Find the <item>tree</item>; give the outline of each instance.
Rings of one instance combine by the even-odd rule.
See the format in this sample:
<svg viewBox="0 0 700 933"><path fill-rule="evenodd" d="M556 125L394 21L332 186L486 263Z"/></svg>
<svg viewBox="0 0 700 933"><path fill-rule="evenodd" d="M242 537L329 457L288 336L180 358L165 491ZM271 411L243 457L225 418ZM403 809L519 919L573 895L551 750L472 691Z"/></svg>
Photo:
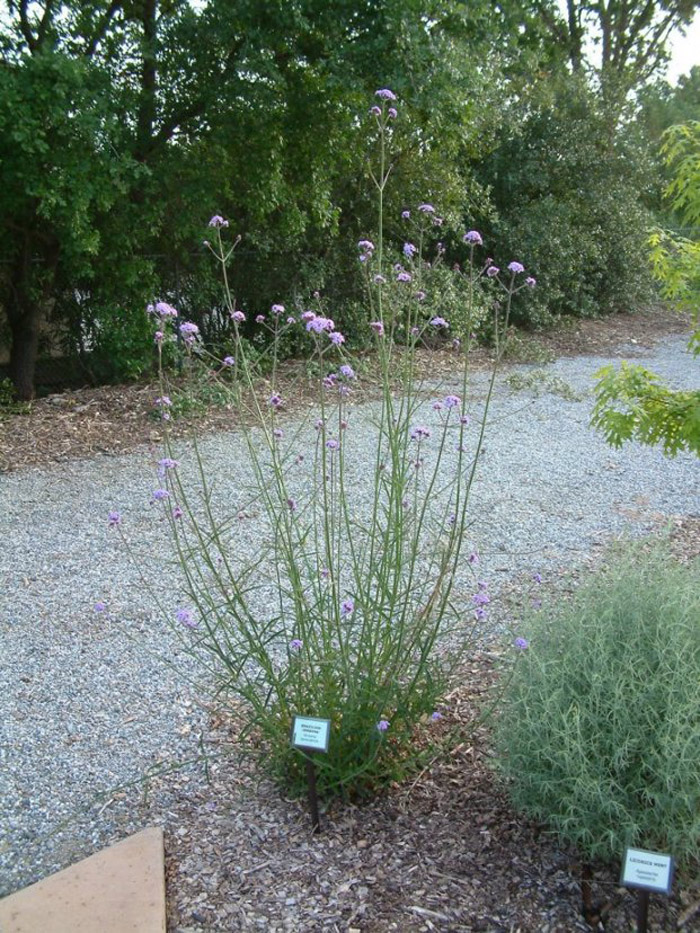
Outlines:
<svg viewBox="0 0 700 933"><path fill-rule="evenodd" d="M466 202L464 163L481 124L475 114L484 81L464 48L495 41L488 28L491 4L475 2L468 12L451 0L391 0L361 5L349 0L214 0L196 9L182 0L95 0L88 2L11 3L9 21L0 27L3 52L0 121L8 145L2 154L0 216L8 233L0 242L0 305L8 319L12 338L11 371L20 396L31 397L40 326L51 310L77 325L91 317L91 344L157 288L167 287L167 267L178 254L189 279L196 278L197 260L188 263L184 245L200 235L208 213L228 212L246 238L248 261L241 261L240 295L247 302L267 300L268 288L298 290L302 280L328 279L337 235L368 223L367 208L359 189L364 170L359 146L348 143L365 92L390 83L403 98L411 98L413 117L404 112L397 128L407 142L403 164L395 166L422 200L429 171L436 171L435 186L455 212Z"/></svg>
<svg viewBox="0 0 700 933"><path fill-rule="evenodd" d="M667 41L673 31L684 28L690 24L700 3L696 0L566 0L566 16L552 0L535 0L533 6L549 31L551 38L565 49L574 73L594 72L604 96L617 107L621 106L628 92L643 85L668 59ZM597 62L593 64L589 51L592 44L598 52Z"/></svg>
<svg viewBox="0 0 700 933"><path fill-rule="evenodd" d="M700 456L700 391L673 391L663 384L657 375L641 367L623 363L619 371L610 366L599 370L596 388L596 400L591 423L602 431L608 443L618 447L631 438L648 445L662 444L665 454L672 456L685 449ZM681 237L666 231L654 230L650 238L650 260L653 274L661 285L664 296L678 307L691 311L693 330L689 344L695 356L700 355L700 241ZM673 171L673 178L666 190L672 208L684 223L698 227L700 223L700 121L669 128L664 135L663 151L667 164Z"/></svg>

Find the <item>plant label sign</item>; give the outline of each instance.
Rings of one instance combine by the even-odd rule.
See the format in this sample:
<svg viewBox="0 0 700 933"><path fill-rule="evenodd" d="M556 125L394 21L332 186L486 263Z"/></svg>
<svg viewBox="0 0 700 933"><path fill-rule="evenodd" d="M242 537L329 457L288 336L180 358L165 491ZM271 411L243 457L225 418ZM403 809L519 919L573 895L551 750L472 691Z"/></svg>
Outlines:
<svg viewBox="0 0 700 933"><path fill-rule="evenodd" d="M621 881L623 885L668 895L671 891L673 868L673 860L670 855L651 852L630 848L626 848Z"/></svg>
<svg viewBox="0 0 700 933"><path fill-rule="evenodd" d="M310 751L328 752L331 720L318 718L294 715L292 726L292 745L297 748Z"/></svg>

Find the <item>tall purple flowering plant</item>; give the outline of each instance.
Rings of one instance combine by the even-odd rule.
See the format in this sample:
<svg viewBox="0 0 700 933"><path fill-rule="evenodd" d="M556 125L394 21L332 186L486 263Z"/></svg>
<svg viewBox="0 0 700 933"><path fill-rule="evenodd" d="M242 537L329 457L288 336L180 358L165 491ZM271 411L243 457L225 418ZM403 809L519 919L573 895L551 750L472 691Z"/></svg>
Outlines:
<svg viewBox="0 0 700 933"><path fill-rule="evenodd" d="M483 624L489 600L483 585L467 585L475 560L467 535L469 495L486 426L486 416L469 420L469 349L475 290L482 275L504 291L495 320L499 350L523 267L514 261L503 278L488 259L477 259L483 240L476 230L464 235L468 262L457 273L466 284L465 337L452 344L461 369L458 387L445 392L422 383L417 374L417 352L427 339L453 340L449 319L425 311L428 232L443 223L434 205L424 203L404 212L406 240L396 248L402 260L393 264L384 242L384 193L391 174L388 153L399 104L393 91L378 91L368 117L375 122L379 158L371 176L377 197L377 227L357 244L359 266L367 282L367 327L378 361L380 400L366 407L352 405L359 366L349 357L346 340L319 296L312 307L291 313L278 303L255 323L271 331L271 362L263 392L242 331L247 316L235 304L227 271L233 255L228 222L218 215L211 219L208 246L220 265L233 336L231 352L218 367L249 427L243 429L251 479L233 522L214 513L212 481L195 439L192 447L201 490L195 491L183 481L180 466L188 455L166 443L157 498L168 519L183 571L189 608L173 615L181 639L203 658L216 683L219 698L234 697L247 722L243 734L256 733L266 763L287 786L303 787L303 759L287 739L293 714L308 714L332 720L329 754L317 757L319 790L327 794L367 792L395 777L410 759L415 724L437 722L434 712L470 642L473 626ZM288 413L275 350L287 330L302 332L311 346L318 402L309 418L300 421ZM187 355L202 352L197 327L155 307L159 349L177 326ZM253 512L260 514L256 552L239 547L234 531ZM158 409L167 418L167 385L162 386ZM486 409L495 385L495 367L488 387Z"/></svg>

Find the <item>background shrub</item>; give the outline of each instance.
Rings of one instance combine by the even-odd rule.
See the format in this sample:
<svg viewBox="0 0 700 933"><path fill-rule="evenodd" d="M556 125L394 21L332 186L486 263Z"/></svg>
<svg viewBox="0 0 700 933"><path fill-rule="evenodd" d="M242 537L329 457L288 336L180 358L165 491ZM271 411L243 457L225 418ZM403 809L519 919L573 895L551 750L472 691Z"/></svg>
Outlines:
<svg viewBox="0 0 700 933"><path fill-rule="evenodd" d="M700 856L700 585L697 566L683 567L673 562L665 549L636 547L613 553L607 570L580 588L569 602L536 614L521 633L529 642L516 667L496 727L501 770L509 779L514 805L552 828L561 838L578 846L587 857L619 858L629 844L669 852L682 864Z"/></svg>

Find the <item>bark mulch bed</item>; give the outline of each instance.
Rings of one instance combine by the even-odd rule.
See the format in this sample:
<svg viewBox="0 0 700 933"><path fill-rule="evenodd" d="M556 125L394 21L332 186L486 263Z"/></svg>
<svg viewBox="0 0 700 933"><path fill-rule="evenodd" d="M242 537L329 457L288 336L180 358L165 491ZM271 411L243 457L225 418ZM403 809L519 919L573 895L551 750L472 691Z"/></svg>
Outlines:
<svg viewBox="0 0 700 933"><path fill-rule="evenodd" d="M245 930L296 931L341 931L355 933L452 931L500 933L571 933L595 929L612 933L634 930L635 894L619 886L619 865L593 865L591 910L585 918L582 909L581 864L575 852L558 846L544 829L513 811L494 769L487 726L478 724L479 709L489 702L496 682L494 653L477 655L464 672L464 684L449 697L439 731L458 730L459 739L413 779L364 806L335 805L321 815L322 834L312 836L305 801L285 800L276 786L257 780L253 766L234 752L210 767L211 784L205 786L183 774L167 780L166 807L156 789L153 814L165 817L169 930L178 932ZM679 877L672 897L651 896L649 931L700 930L700 888ZM230 731L223 724L210 736L213 755L230 743Z"/></svg>
<svg viewBox="0 0 700 933"><path fill-rule="evenodd" d="M157 385L140 383L73 390L39 399L25 406L23 413L0 415L0 472L11 471L103 455L128 453L144 445L159 446L163 436L162 423L154 418L153 401L161 393ZM563 355L592 354L620 355L620 344L625 344L625 356L635 348L642 352L664 336L689 332L689 318L660 309L642 313L613 315L597 320L571 320L541 334L518 334L513 342L513 353L509 358L516 362L541 362ZM203 404L193 415L170 422L171 436L186 435L196 423L198 434L235 428L239 422L237 413L229 407ZM292 411L310 405L312 397L309 380L304 376L303 364L288 364L284 370L282 387L287 409ZM423 374L432 378L449 375L454 369L455 355L448 350L433 349L422 351L420 359ZM474 366L489 366L489 351L482 348L473 354ZM359 401L371 394L371 389L355 392L355 399Z"/></svg>

